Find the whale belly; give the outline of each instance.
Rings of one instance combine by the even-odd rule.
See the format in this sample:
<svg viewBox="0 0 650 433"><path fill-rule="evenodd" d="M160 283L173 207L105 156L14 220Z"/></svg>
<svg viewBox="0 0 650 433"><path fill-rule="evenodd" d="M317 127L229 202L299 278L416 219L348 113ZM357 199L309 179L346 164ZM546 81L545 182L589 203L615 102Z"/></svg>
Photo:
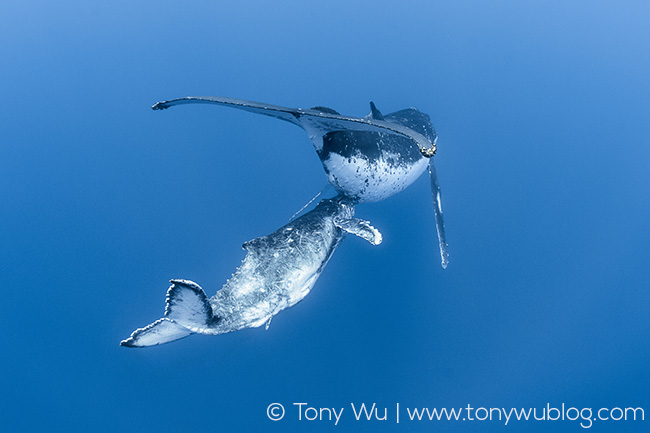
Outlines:
<svg viewBox="0 0 650 433"><path fill-rule="evenodd" d="M326 263L342 237L340 230L332 224L319 224L308 231L292 228L283 229L282 236L265 240L268 244L256 246L254 251L249 251L241 265L222 290L218 291L211 301L215 315L225 318L219 325L221 333L249 327L259 327L274 315L300 301L310 292Z"/></svg>
<svg viewBox="0 0 650 433"><path fill-rule="evenodd" d="M407 139L382 133L359 131L337 131L324 135L323 144L318 153L330 183L341 193L357 202L373 202L382 200L403 190L416 180L427 168L427 160L411 142Z"/></svg>
<svg viewBox="0 0 650 433"><path fill-rule="evenodd" d="M380 201L402 191L416 180L425 170L427 166L427 160L421 159L412 164L401 161L398 155L387 154L380 158L371 160L360 155L346 157L332 152L323 163L329 182L340 192L360 203Z"/></svg>

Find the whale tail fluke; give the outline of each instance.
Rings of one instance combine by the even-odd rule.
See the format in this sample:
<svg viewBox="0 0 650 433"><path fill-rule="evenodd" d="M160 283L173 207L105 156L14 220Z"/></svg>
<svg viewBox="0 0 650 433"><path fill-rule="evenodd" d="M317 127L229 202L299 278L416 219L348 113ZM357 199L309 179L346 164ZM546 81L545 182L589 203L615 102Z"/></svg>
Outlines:
<svg viewBox="0 0 650 433"><path fill-rule="evenodd" d="M145 327L135 330L128 339L121 341L120 345L127 347L144 347L153 346L170 342L183 338L193 333L188 329L167 318L162 318Z"/></svg>
<svg viewBox="0 0 650 433"><path fill-rule="evenodd" d="M202 288L197 284L188 280L180 280L176 279L170 281L172 284L168 290L167 294L165 316L170 319L194 332L200 332L217 324L221 319L214 315L212 308L207 296Z"/></svg>
<svg viewBox="0 0 650 433"><path fill-rule="evenodd" d="M143 328L140 328L133 332L129 338L121 342L121 346L132 347L144 347L157 345L177 340L196 332L204 332L218 323L220 318L214 315L209 301L203 289L197 284L188 280L171 280L172 284L167 292L165 315L166 316Z"/></svg>

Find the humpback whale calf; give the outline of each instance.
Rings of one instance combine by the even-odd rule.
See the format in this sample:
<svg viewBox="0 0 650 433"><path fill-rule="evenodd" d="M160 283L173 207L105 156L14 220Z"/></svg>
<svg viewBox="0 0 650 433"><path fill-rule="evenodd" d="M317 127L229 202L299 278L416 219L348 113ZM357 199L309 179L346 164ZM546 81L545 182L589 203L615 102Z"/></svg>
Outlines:
<svg viewBox="0 0 650 433"><path fill-rule="evenodd" d="M280 119L298 126L306 131L313 144L325 171L329 182L337 191L355 203L379 201L389 197L403 190L415 181L428 167L434 205L435 221L438 236L442 267L447 268L448 256L439 186L432 156L436 153L437 134L428 116L413 107L384 115L370 101L370 114L361 118L342 115L330 108L317 106L310 109L292 108L230 98L203 96L199 97L187 97L158 102L152 108L157 111L177 105L196 103L215 104L239 109Z"/></svg>
<svg viewBox="0 0 650 433"><path fill-rule="evenodd" d="M376 245L382 242L382 235L366 221L354 217L354 202L344 196L339 195L331 199L324 199L311 211L292 221L270 235L257 238L247 242L243 246L247 253L240 266L223 287L210 300L198 284L187 280L171 280L172 286L167 290L166 306L164 317L143 328L137 329L121 345L131 347L146 347L174 341L194 333L217 335L270 323L271 318L282 310L296 304L308 294L332 255L347 233L352 233Z"/></svg>

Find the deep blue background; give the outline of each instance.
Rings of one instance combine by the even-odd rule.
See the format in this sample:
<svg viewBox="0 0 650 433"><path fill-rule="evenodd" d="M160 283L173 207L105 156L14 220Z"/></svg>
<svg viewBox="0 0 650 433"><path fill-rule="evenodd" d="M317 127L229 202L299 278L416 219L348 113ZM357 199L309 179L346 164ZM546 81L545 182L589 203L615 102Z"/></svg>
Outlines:
<svg viewBox="0 0 650 433"><path fill-rule="evenodd" d="M451 2L427 1L227 2L59 2L6 0L0 4L0 216L0 427L2 431L105 432L333 431L329 422L298 422L291 402L346 408L338 431L583 431L576 422L491 422L355 423L350 416L350 402L409 406L538 407L565 404L580 407L650 407L650 199L650 85L650 6L644 1ZM428 181L424 176L404 192L380 203L359 206L356 214L380 228L386 241L377 248L350 236L335 255L310 295L301 303L277 316L268 331L253 329L217 337L193 336L170 345L140 350L121 348L118 341L162 315L169 278L197 280L212 296L243 259L242 242L277 229L325 184L325 177L312 146L300 128L268 118L218 107L187 106L156 113L149 108L155 101L189 95L220 95L299 107L327 105L347 115L366 115L370 99L385 113L414 105L431 116L440 136L436 158L451 252L449 269L440 268ZM648 422L595 422L593 431L647 431ZM288 407L287 419L274 424L266 418L266 406L279 401Z"/></svg>

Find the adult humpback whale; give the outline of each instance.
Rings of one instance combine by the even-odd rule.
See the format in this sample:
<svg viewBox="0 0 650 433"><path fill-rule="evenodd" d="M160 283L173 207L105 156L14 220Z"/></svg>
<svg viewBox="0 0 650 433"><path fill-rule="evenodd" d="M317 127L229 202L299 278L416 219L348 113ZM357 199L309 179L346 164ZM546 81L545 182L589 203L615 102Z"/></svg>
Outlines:
<svg viewBox="0 0 650 433"><path fill-rule="evenodd" d="M448 256L439 186L432 156L436 153L437 134L428 116L413 107L384 115L370 102L371 111L367 116L360 118L342 115L330 108L318 106L310 109L292 108L230 98L205 96L201 97L188 97L158 102L152 108L157 111L181 104L202 103L214 104L231 107L284 120L303 128L309 136L324 167L328 180L338 192L356 203L379 201L398 193L410 185L424 172L428 165L434 205L435 220L443 269L447 267Z"/></svg>
<svg viewBox="0 0 650 433"><path fill-rule="evenodd" d="M236 272L212 298L208 299L202 288L194 282L183 280L171 280L172 284L167 293L165 316L150 325L136 330L121 345L131 347L145 347L170 342L197 333L216 335L270 323L271 318L282 310L296 304L309 293L328 261L347 233L352 233L363 238L376 245L382 242L381 234L366 221L354 218L354 203L344 196L338 196L332 199L322 200L315 209L296 219L269 235L251 240L243 245L247 254Z"/></svg>

